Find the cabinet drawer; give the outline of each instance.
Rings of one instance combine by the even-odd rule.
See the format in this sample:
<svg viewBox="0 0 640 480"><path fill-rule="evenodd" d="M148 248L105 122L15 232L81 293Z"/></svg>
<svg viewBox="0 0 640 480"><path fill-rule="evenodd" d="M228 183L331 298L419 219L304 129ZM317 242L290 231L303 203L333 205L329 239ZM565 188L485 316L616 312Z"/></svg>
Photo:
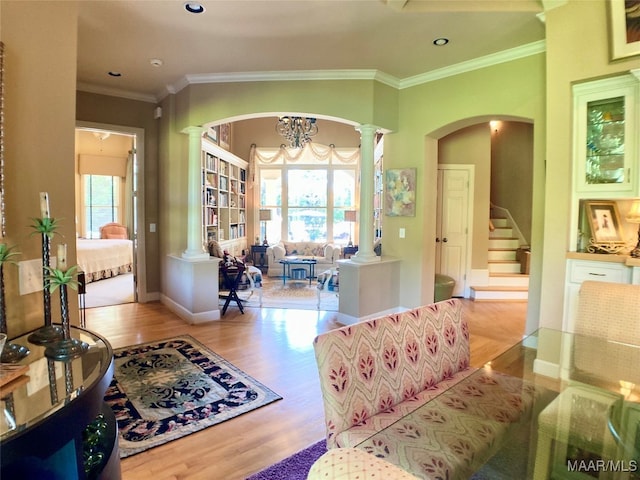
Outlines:
<svg viewBox="0 0 640 480"><path fill-rule="evenodd" d="M629 269L625 266L621 264L608 264L601 262L572 262L570 272L570 276L569 281L573 283L581 283L586 280L590 280L615 283L629 283Z"/></svg>

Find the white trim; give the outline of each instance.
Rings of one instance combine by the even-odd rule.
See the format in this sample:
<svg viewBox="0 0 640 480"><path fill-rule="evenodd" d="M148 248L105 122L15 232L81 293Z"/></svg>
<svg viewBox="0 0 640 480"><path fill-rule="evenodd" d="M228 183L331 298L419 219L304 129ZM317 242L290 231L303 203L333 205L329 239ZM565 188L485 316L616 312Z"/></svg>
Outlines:
<svg viewBox="0 0 640 480"><path fill-rule="evenodd" d="M144 175L145 153L144 147L145 139L145 132L143 128L90 122L80 121L76 121L76 129L108 131L119 133L123 133L136 136L136 153L137 185L135 185L138 200L136 203L137 207L136 216L137 220L136 225L137 244L135 272L136 272L136 278L137 302L144 303L152 300L147 297L146 272L145 216L144 203Z"/></svg>
<svg viewBox="0 0 640 480"><path fill-rule="evenodd" d="M108 95L153 103L157 103L168 95L177 93L192 84L228 83L274 81L352 80L374 80L399 90L495 65L546 52L546 40L535 42L438 69L402 79L379 70L367 69L284 71L246 72L187 74L172 84L166 85L165 90L157 95L151 95L125 91L81 82L77 83L77 90L92 93Z"/></svg>
<svg viewBox="0 0 640 480"><path fill-rule="evenodd" d="M546 52L546 40L541 40L529 44L477 58L411 77L400 80L399 90L464 73L495 65Z"/></svg>
<svg viewBox="0 0 640 480"><path fill-rule="evenodd" d="M221 319L220 310L216 309L205 312L202 312L194 314L187 309L164 294L160 294L160 302L170 310L191 325L202 324Z"/></svg>

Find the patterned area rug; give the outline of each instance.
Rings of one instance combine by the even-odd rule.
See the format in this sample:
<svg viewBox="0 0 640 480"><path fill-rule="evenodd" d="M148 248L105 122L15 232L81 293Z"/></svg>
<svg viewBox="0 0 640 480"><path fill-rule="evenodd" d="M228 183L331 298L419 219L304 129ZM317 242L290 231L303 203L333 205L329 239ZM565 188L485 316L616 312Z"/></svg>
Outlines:
<svg viewBox="0 0 640 480"><path fill-rule="evenodd" d="M287 458L257 473L250 476L245 480L305 480L313 463L323 454L327 451L325 438L298 452Z"/></svg>
<svg viewBox="0 0 640 480"><path fill-rule="evenodd" d="M188 334L179 337L122 348L114 351L115 367L113 380L105 395L105 400L114 412L118 423L120 457L124 458L233 418L282 398L278 395L207 348Z"/></svg>
<svg viewBox="0 0 640 480"><path fill-rule="evenodd" d="M295 280L289 280L283 285L282 279L274 277L272 278L264 276L262 286L262 307L271 308L285 308L309 310L318 310L318 296L317 281L312 281L310 285L308 280L301 281ZM327 311L338 311L338 296L337 292L323 290L320 294L320 310ZM258 291L242 290L238 292L238 296L245 301L244 305L248 307L260 307ZM235 306L232 302L231 306Z"/></svg>

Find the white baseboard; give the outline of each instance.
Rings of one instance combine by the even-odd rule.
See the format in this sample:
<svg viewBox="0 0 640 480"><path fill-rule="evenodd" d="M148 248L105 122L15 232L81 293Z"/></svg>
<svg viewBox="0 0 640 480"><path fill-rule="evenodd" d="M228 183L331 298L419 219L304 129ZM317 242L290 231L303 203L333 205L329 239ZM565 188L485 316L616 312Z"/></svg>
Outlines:
<svg viewBox="0 0 640 480"><path fill-rule="evenodd" d="M560 368L558 364L538 359L534 359L533 370L535 373L543 375L552 378L560 378Z"/></svg>
<svg viewBox="0 0 640 480"><path fill-rule="evenodd" d="M191 312L181 305L164 295L160 295L160 299L161 303L174 313L190 324L199 324L206 323L217 320L220 320L221 317L219 309L212 310L204 312L196 313Z"/></svg>

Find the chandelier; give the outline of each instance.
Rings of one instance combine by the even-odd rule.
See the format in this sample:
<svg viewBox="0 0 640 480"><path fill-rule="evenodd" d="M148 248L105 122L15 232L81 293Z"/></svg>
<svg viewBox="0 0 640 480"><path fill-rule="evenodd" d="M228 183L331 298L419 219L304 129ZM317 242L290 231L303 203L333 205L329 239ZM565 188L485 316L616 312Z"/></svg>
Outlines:
<svg viewBox="0 0 640 480"><path fill-rule="evenodd" d="M301 148L307 143L311 141L311 137L318 133L318 129L315 118L293 117L283 116L285 117L280 117L276 126L276 132L285 138L289 143L289 147L294 148Z"/></svg>

